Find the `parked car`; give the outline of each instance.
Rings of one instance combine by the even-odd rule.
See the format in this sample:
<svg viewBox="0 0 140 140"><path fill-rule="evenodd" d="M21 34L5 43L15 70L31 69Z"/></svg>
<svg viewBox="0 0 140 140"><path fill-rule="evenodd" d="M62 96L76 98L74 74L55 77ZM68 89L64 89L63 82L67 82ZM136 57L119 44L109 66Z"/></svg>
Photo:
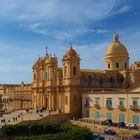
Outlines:
<svg viewBox="0 0 140 140"><path fill-rule="evenodd" d="M123 128L127 125L123 122L119 122L118 125L119 127L123 127Z"/></svg>
<svg viewBox="0 0 140 140"><path fill-rule="evenodd" d="M93 140L105 140L105 138L104 137L99 135L100 134L93 134Z"/></svg>
<svg viewBox="0 0 140 140"><path fill-rule="evenodd" d="M99 140L105 140L105 139L102 135L101 137L100 135Z"/></svg>
<svg viewBox="0 0 140 140"><path fill-rule="evenodd" d="M113 123L111 119L107 119L107 120L102 121L102 125L111 125L109 126L113 125Z"/></svg>
<svg viewBox="0 0 140 140"><path fill-rule="evenodd" d="M118 122L113 122L113 126L116 127L118 127Z"/></svg>
<svg viewBox="0 0 140 140"><path fill-rule="evenodd" d="M107 134L112 135L116 135L116 132L110 129L108 129L104 130L104 133Z"/></svg>
<svg viewBox="0 0 140 140"><path fill-rule="evenodd" d="M136 139L140 139L140 134L137 134L133 135L133 138Z"/></svg>
<svg viewBox="0 0 140 140"><path fill-rule="evenodd" d="M99 140L99 134L93 134L93 140Z"/></svg>
<svg viewBox="0 0 140 140"><path fill-rule="evenodd" d="M132 123L128 123L127 125L126 123L126 128L134 129L138 129L138 126L136 124Z"/></svg>

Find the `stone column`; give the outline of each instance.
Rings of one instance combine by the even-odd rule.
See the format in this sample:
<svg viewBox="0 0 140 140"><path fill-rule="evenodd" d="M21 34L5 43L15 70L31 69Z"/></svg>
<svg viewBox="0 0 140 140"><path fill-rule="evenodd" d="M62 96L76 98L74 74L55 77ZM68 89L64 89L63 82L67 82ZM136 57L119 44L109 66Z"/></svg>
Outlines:
<svg viewBox="0 0 140 140"><path fill-rule="evenodd" d="M54 93L50 94L52 95L51 98L52 104L51 109L54 110Z"/></svg>
<svg viewBox="0 0 140 140"><path fill-rule="evenodd" d="M43 101L42 106L45 107L45 96L43 92L42 99L42 103Z"/></svg>
<svg viewBox="0 0 140 140"><path fill-rule="evenodd" d="M51 110L51 94L49 92L49 110Z"/></svg>

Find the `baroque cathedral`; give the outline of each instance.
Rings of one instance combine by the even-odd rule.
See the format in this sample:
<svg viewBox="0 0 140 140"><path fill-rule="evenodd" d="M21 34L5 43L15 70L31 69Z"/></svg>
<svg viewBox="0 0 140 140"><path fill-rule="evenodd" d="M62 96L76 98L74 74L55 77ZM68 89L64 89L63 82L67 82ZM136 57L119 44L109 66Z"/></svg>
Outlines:
<svg viewBox="0 0 140 140"><path fill-rule="evenodd" d="M126 48L119 40L119 35L113 35L113 41L108 47L105 56L105 70L96 70L80 69L80 57L75 50L71 47L65 52L62 58L62 67L58 67L58 61L56 56L50 56L47 52L44 57L41 57L37 59L33 66L33 71L32 94L32 101L34 109L39 108L45 107L45 108L63 113L72 113L81 114L82 110L82 102L84 102L82 98L82 94L89 94L96 91L100 94L105 90L112 91L117 90L117 92L121 92L132 87L136 87L140 85L140 62L135 62L130 67L129 62L129 54Z"/></svg>

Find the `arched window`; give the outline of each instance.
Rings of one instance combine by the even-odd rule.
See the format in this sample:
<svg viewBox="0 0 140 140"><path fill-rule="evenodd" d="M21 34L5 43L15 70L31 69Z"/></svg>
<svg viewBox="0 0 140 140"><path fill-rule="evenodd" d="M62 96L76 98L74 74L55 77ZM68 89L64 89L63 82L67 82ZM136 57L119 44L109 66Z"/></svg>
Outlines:
<svg viewBox="0 0 140 140"><path fill-rule="evenodd" d="M108 65L108 69L110 69L110 62Z"/></svg>
<svg viewBox="0 0 140 140"><path fill-rule="evenodd" d="M116 68L119 68L119 63L116 63Z"/></svg>
<svg viewBox="0 0 140 140"><path fill-rule="evenodd" d="M127 63L125 63L125 68L127 68Z"/></svg>
<svg viewBox="0 0 140 140"><path fill-rule="evenodd" d="M48 80L48 72L46 70L45 75L45 80Z"/></svg>
<svg viewBox="0 0 140 140"><path fill-rule="evenodd" d="M67 73L67 67L65 65L64 70L64 74L66 77Z"/></svg>
<svg viewBox="0 0 140 140"><path fill-rule="evenodd" d="M34 72L34 80L36 80L36 74Z"/></svg>
<svg viewBox="0 0 140 140"><path fill-rule="evenodd" d="M74 65L73 70L73 75L76 75L76 67Z"/></svg>

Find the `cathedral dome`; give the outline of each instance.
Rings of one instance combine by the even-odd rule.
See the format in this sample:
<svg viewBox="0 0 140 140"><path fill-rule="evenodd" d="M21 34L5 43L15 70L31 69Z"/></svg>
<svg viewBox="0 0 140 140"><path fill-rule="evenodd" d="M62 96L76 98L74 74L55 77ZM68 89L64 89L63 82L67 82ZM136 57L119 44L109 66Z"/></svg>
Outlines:
<svg viewBox="0 0 140 140"><path fill-rule="evenodd" d="M105 59L112 58L112 57L117 58L115 57L122 58L128 58L129 55L125 46L119 42L119 36L117 35L113 35L113 42L111 43L107 49L105 57Z"/></svg>

